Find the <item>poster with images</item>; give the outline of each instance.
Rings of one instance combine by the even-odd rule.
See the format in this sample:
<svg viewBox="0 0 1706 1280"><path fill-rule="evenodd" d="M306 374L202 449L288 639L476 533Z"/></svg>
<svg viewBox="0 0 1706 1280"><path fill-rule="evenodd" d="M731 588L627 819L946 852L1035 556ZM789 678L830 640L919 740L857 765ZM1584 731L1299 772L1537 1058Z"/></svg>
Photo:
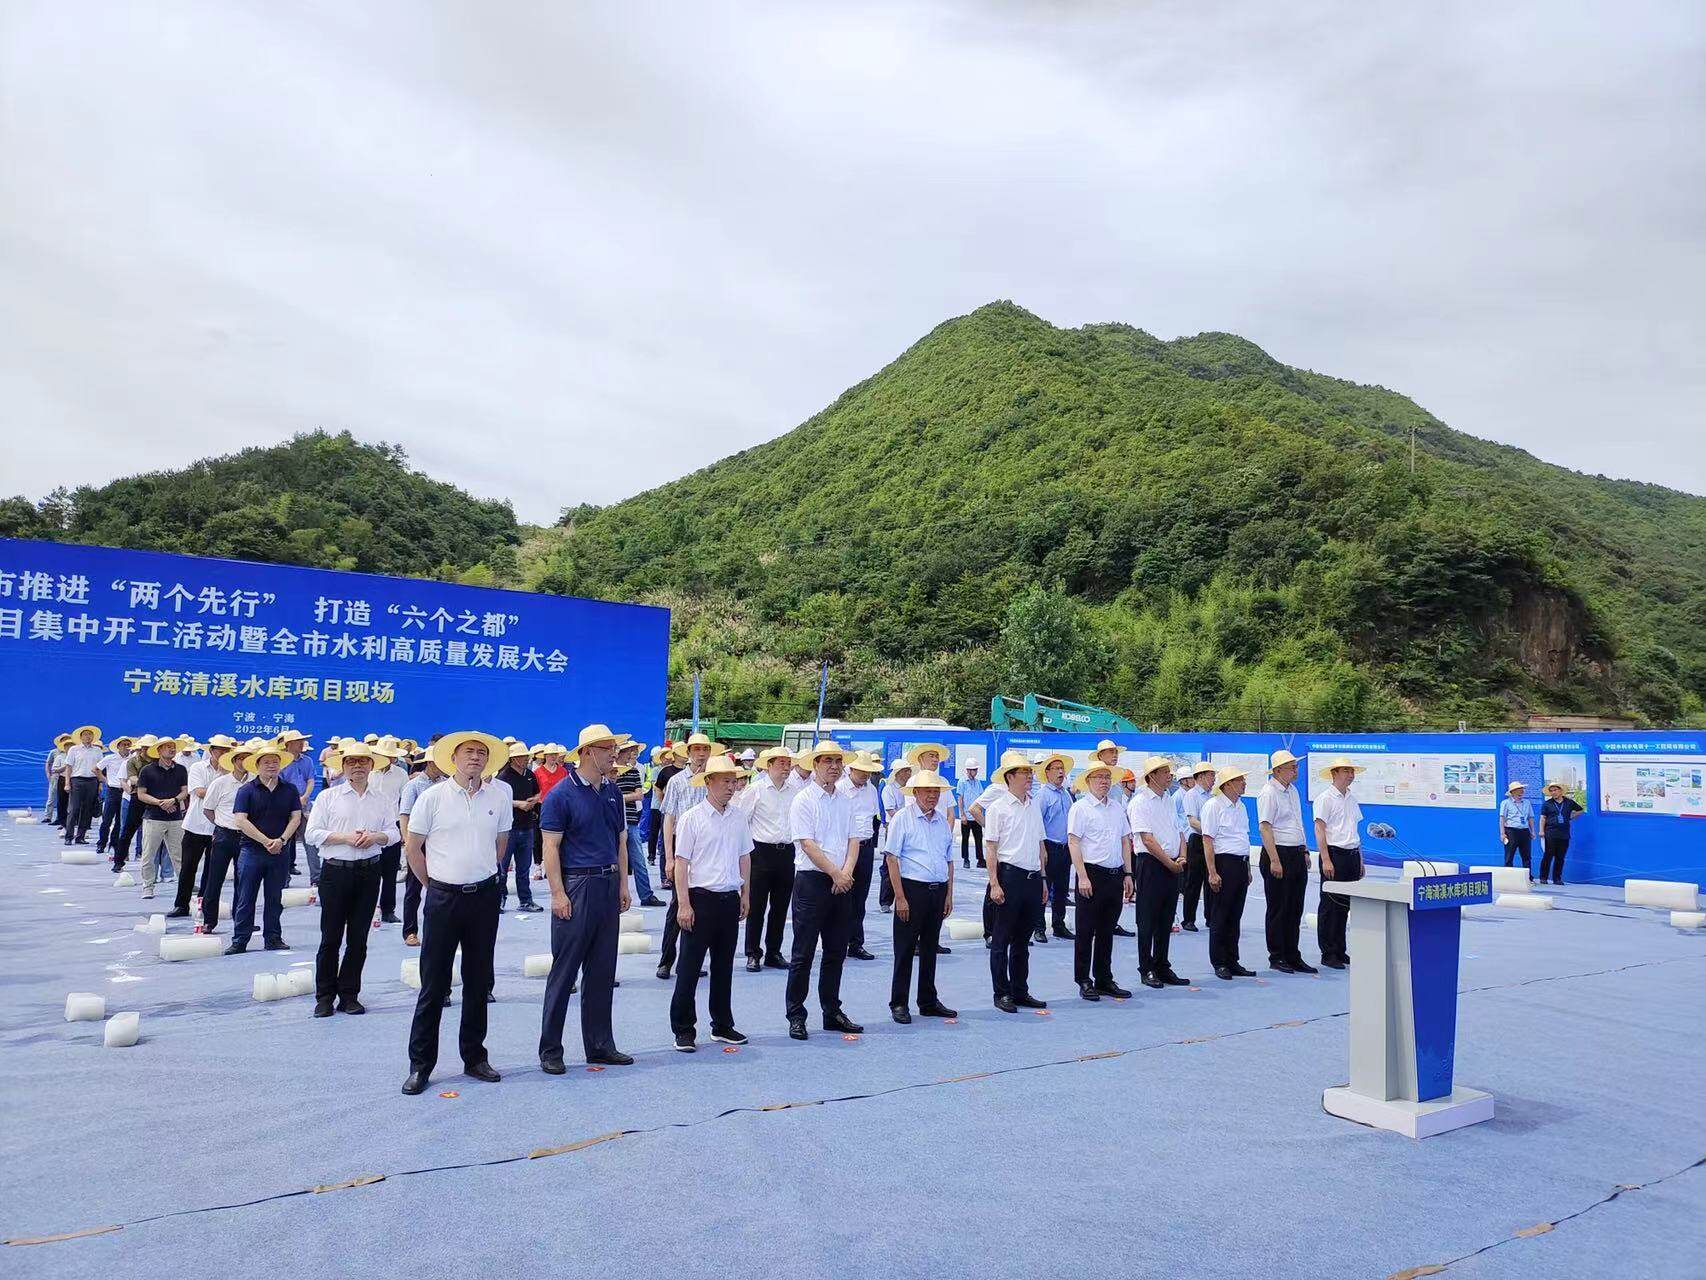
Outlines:
<svg viewBox="0 0 1706 1280"><path fill-rule="evenodd" d="M1363 805L1464 808L1493 810L1497 808L1495 763L1492 753L1404 753L1340 752L1361 766L1351 791ZM1326 763L1325 757L1310 756L1308 771L1312 779Z"/></svg>
<svg viewBox="0 0 1706 1280"><path fill-rule="evenodd" d="M1543 757L1544 786L1556 782L1563 784L1565 794L1585 810L1587 803L1587 764L1585 755L1577 753L1545 753Z"/></svg>
<svg viewBox="0 0 1706 1280"><path fill-rule="evenodd" d="M1657 756L1637 758L1600 755L1601 811L1607 813L1667 816L1706 816L1706 755Z"/></svg>

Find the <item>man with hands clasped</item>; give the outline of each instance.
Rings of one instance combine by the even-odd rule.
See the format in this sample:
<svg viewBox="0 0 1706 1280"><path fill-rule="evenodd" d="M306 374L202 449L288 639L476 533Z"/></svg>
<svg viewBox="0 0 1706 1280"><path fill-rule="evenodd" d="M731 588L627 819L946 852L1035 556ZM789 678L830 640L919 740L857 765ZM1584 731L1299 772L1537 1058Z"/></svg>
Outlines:
<svg viewBox="0 0 1706 1280"><path fill-rule="evenodd" d="M381 851L400 841L398 818L388 795L368 787L374 757L370 748L353 743L341 753L342 781L321 795L313 807L307 827L306 843L319 849L322 870L318 889L321 911L321 940L316 959L315 1017L330 1017L335 999L344 1013L359 1015L366 1011L358 999L373 915L379 900Z"/></svg>
<svg viewBox="0 0 1706 1280"><path fill-rule="evenodd" d="M674 844L674 908L680 930L680 955L669 1016L676 1050L689 1053L696 1049L696 989L707 955L710 962L710 1008L712 1039L724 1044L744 1045L748 1039L735 1028L732 1012L732 977L736 947L749 906L750 857L753 847L745 808L731 804L738 780L748 775L726 754L712 758L690 784L704 788L705 801L685 812L676 828Z"/></svg>

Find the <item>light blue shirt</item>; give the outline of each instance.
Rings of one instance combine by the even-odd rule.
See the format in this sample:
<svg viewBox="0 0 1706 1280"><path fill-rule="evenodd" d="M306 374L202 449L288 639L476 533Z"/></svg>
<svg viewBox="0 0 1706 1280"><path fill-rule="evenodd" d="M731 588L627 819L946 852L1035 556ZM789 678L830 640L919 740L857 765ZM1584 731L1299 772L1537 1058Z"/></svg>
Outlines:
<svg viewBox="0 0 1706 1280"><path fill-rule="evenodd" d="M894 815L889 825L884 852L898 860L902 878L929 883L942 883L948 880L952 854L952 825L939 806L927 819L911 800Z"/></svg>
<svg viewBox="0 0 1706 1280"><path fill-rule="evenodd" d="M289 765L280 770L280 777L296 786L301 794L305 797L309 794L310 789L318 785L319 780L317 763L311 754L305 754L299 756Z"/></svg>
<svg viewBox="0 0 1706 1280"><path fill-rule="evenodd" d="M402 788L399 803L399 815L404 816L411 814L416 801L422 793L434 784L424 769L410 776Z"/></svg>
<svg viewBox="0 0 1706 1280"><path fill-rule="evenodd" d="M1508 797L1501 802L1499 813L1501 825L1506 828L1529 830L1533 828L1533 812L1532 803L1525 798L1519 801Z"/></svg>
<svg viewBox="0 0 1706 1280"><path fill-rule="evenodd" d="M984 792L988 784L985 780L967 777L959 779L955 787L955 794L961 814L965 814Z"/></svg>
<svg viewBox="0 0 1706 1280"><path fill-rule="evenodd" d="M1065 844L1067 840L1067 821L1074 800L1065 787L1044 783L1040 789L1039 796L1045 841L1057 844Z"/></svg>

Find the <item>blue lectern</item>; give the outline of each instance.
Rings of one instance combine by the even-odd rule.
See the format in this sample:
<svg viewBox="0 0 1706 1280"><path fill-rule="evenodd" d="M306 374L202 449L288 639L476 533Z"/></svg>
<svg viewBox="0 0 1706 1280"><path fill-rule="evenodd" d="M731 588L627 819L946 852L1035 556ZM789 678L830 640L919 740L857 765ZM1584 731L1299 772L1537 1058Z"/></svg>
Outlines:
<svg viewBox="0 0 1706 1280"><path fill-rule="evenodd" d="M1419 1139L1493 1118L1494 1100L1490 1094L1454 1085L1454 1072L1461 907L1492 901L1491 876L1484 874L1421 876L1403 881L1367 880L1324 884L1327 891L1349 898L1348 949L1354 959L1350 972L1350 1083L1324 1091L1323 1106L1330 1114Z"/></svg>

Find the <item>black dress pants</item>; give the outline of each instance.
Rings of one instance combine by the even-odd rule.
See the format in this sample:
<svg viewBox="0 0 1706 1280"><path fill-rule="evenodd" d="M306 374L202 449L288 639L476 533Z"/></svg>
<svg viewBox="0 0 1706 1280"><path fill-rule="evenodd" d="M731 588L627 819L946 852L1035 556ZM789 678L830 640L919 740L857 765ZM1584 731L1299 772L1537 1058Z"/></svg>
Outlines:
<svg viewBox="0 0 1706 1280"><path fill-rule="evenodd" d="M681 952L670 1009L671 1032L693 1034L696 1029L696 989L708 956L710 973L709 1011L712 1034L734 1030L732 1010L732 977L735 951L740 937L740 891L688 890L694 918L693 928L681 931Z"/></svg>
<svg viewBox="0 0 1706 1280"><path fill-rule="evenodd" d="M90 827L94 822L99 809L99 779L93 776L71 778L64 835L64 842L85 841Z"/></svg>
<svg viewBox="0 0 1706 1280"><path fill-rule="evenodd" d="M197 872L211 847L213 837L184 830L182 834L180 854L181 858L173 910L188 912L191 906L191 899L199 884Z"/></svg>
<svg viewBox="0 0 1706 1280"><path fill-rule="evenodd" d="M405 868L404 906L403 913L403 931L406 936L420 933L419 923L420 909L423 887L411 868ZM500 911L503 898L500 893Z"/></svg>
<svg viewBox="0 0 1706 1280"><path fill-rule="evenodd" d="M1308 852L1303 845L1275 845L1283 875L1275 878L1270 868L1270 860L1264 849L1261 855L1261 867L1266 905L1265 916L1266 940L1270 964L1300 962L1300 932L1309 873Z"/></svg>
<svg viewBox="0 0 1706 1280"><path fill-rule="evenodd" d="M1211 964L1217 969L1239 966L1239 934L1250 878L1248 857L1233 855L1217 855L1214 862L1216 873L1221 877L1221 887L1211 893L1208 914L1210 931L1209 954Z"/></svg>
<svg viewBox="0 0 1706 1280"><path fill-rule="evenodd" d="M841 1011L840 985L850 933L851 905L849 893L834 894L830 877L816 868L795 873L792 901L793 944L786 990L786 1013L789 1021L806 1017L805 1001L811 985L811 965L821 939L823 953L818 975L818 993L821 1010L826 1018Z"/></svg>
<svg viewBox="0 0 1706 1280"><path fill-rule="evenodd" d="M546 988L538 1050L541 1061L563 1058L563 1031L568 1002L578 982L580 989L583 1051L588 1058L615 1051L612 1011L620 925L620 892L623 887L613 868L598 874L563 874L563 886L572 906L568 921L551 915L552 965Z"/></svg>
<svg viewBox="0 0 1706 1280"><path fill-rule="evenodd" d="M462 1001L459 1047L464 1067L488 1061L485 1043L488 1018L487 1002L482 996L492 988L494 951L499 919L499 896L496 875L471 885L451 886L429 883L423 895L423 929L420 963L421 986L410 1031L409 1050L411 1070L429 1072L437 1065L441 1013L452 989L454 958L460 948L465 997ZM383 887L385 857L382 852L380 873Z"/></svg>
<svg viewBox="0 0 1706 1280"><path fill-rule="evenodd" d="M1327 852L1333 868L1332 876L1323 875L1317 914L1317 937L1323 961L1349 962L1346 933L1350 902L1346 897L1328 892L1326 886L1329 882L1344 882L1362 880L1364 871L1360 848L1347 848L1329 845Z"/></svg>
<svg viewBox="0 0 1706 1280"><path fill-rule="evenodd" d="M851 948L864 949L865 941L864 921L868 903L870 885L873 875L876 858L876 838L874 834L861 840L853 874L853 884L849 892L851 899L850 909L849 944Z"/></svg>
<svg viewBox="0 0 1706 1280"><path fill-rule="evenodd" d="M996 870L1005 899L999 904L991 902L993 945L989 953L993 992L996 997L1007 996L1018 998L1028 996L1029 951L1034 924L1041 909L1042 879L1038 872L1026 870L1009 863L998 862Z"/></svg>
<svg viewBox="0 0 1706 1280"><path fill-rule="evenodd" d="M1532 876L1532 832L1525 828L1507 828L1503 829L1506 838L1504 866L1509 867L1514 865L1514 859L1520 859L1522 866L1531 870Z"/></svg>
<svg viewBox="0 0 1706 1280"><path fill-rule="evenodd" d="M750 858L749 911L745 926L744 952L747 957L761 960L766 956L779 953L786 923L795 878L793 845L786 843L755 842Z"/></svg>
<svg viewBox="0 0 1706 1280"><path fill-rule="evenodd" d="M53 825L64 828L67 822L68 788L63 778L56 777L54 785L55 800Z"/></svg>
<svg viewBox="0 0 1706 1280"><path fill-rule="evenodd" d="M1091 890L1090 896L1077 895L1077 901L1074 953L1074 978L1080 986L1088 982L1104 986L1113 984L1111 959L1116 927L1123 909L1124 867L1107 867L1086 863Z"/></svg>
<svg viewBox="0 0 1706 1280"><path fill-rule="evenodd" d="M1172 974L1169 955L1171 930L1179 893L1179 877L1146 850L1136 856L1136 918L1140 972L1145 975L1168 976Z"/></svg>
<svg viewBox="0 0 1706 1280"><path fill-rule="evenodd" d="M1073 872L1069 846L1064 843L1045 841L1048 891L1048 906L1053 928L1058 932L1065 928L1065 916L1070 895ZM1040 920L1037 927L1043 927Z"/></svg>
<svg viewBox="0 0 1706 1280"><path fill-rule="evenodd" d="M124 797L122 788L108 786L105 791L96 845L98 851L110 848L117 852L117 840L122 828L123 804Z"/></svg>
<svg viewBox="0 0 1706 1280"><path fill-rule="evenodd" d="M923 1009L940 1003L935 983L937 952L943 920L947 889L947 882L926 882L903 878L901 884L908 906L908 918L903 920L896 911L893 922L894 963L890 999L890 1007L905 1006L908 1002L915 954L918 962L918 1004Z"/></svg>
<svg viewBox="0 0 1706 1280"><path fill-rule="evenodd" d="M396 912L396 891L397 875L402 862L402 843L383 847L380 856L380 911L382 916L394 916Z"/></svg>
<svg viewBox="0 0 1706 1280"><path fill-rule="evenodd" d="M670 891L669 905L666 911L665 925L660 949L660 967L668 968L673 966L677 961L680 932L680 928L675 909L677 892L675 886L673 876L665 878Z"/></svg>
<svg viewBox="0 0 1706 1280"><path fill-rule="evenodd" d="M1567 832L1556 837L1549 830L1543 839L1543 853L1539 874L1540 881L1561 881L1564 862L1569 845L1569 836Z"/></svg>
<svg viewBox="0 0 1706 1280"><path fill-rule="evenodd" d="M971 862L968 844L975 843L977 864L982 867L985 862L983 850L983 829L981 824L968 818L961 821L961 853L963 866L970 868Z"/></svg>
<svg viewBox="0 0 1706 1280"><path fill-rule="evenodd" d="M226 877L235 863L240 849L241 837L239 832L217 826L209 848L202 886L202 921L204 933L211 933L218 924L221 893Z"/></svg>
<svg viewBox="0 0 1706 1280"><path fill-rule="evenodd" d="M358 860L323 858L318 893L321 911L321 937L316 959L316 1000L340 999L348 1003L359 996L371 927L380 887L380 857L374 856Z"/></svg>
<svg viewBox="0 0 1706 1280"><path fill-rule="evenodd" d="M1206 867L1201 834L1192 832L1187 838L1186 851L1186 868L1182 878L1183 922L1194 925L1197 917L1198 905L1206 883Z"/></svg>

